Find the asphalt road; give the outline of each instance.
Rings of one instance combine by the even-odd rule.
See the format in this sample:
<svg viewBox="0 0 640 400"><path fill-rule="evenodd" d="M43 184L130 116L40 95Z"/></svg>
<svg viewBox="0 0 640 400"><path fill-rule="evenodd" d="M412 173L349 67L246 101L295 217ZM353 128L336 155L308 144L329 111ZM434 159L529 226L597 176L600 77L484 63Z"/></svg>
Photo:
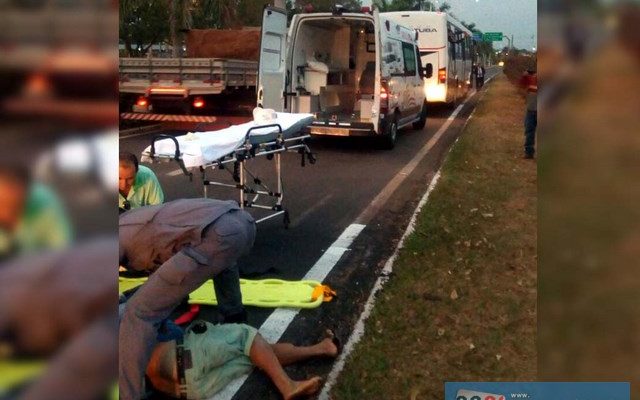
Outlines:
<svg viewBox="0 0 640 400"><path fill-rule="evenodd" d="M252 253L240 260L242 275L251 279L272 277L293 280L301 280L327 251L349 229L357 228L358 234L323 281L338 292L338 296L333 301L311 310L302 310L293 317L276 324L283 332L280 340L304 345L316 341L327 327L334 329L343 340L347 340L363 308L370 291L384 264L395 248L417 204L475 106L479 96L475 95L461 108L446 130L440 130L454 110L441 107L431 107L425 129L416 132L408 128L401 130L395 150L381 150L368 138L314 138L308 143L317 157L317 164L301 167L299 154L283 155L283 173L285 189L284 205L290 211L291 227L284 230L281 217L258 225L258 233ZM201 196L202 189L197 177L192 182L179 171L175 163L152 164L164 189L167 200ZM255 371L235 394L231 391L215 398L252 399L279 399L277 391L264 375ZM302 378L317 374L325 377L332 367L331 360L316 360L286 369L293 378ZM269 330L274 327L272 309L249 307L249 324ZM120 148L139 154L149 144L151 134L121 139ZM268 182L266 171L272 171L274 163L261 157L253 161L253 169ZM215 321L216 313L214 307L204 307L199 317ZM237 198L234 192L223 190L209 195L215 198ZM415 157L436 134L439 136L422 158ZM407 165L416 166L412 171Z"/></svg>

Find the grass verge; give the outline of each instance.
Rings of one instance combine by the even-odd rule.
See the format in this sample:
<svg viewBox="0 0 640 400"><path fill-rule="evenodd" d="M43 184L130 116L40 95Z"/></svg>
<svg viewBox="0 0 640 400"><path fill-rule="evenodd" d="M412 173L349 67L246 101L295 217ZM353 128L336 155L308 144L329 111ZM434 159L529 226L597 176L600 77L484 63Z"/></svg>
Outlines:
<svg viewBox="0 0 640 400"><path fill-rule="evenodd" d="M351 355L331 394L333 399L443 399L444 381L527 381L536 378L536 161L522 159L524 102L514 86L501 73L488 87L472 118L443 165L440 180L417 219L415 232L409 236L394 265L394 273L378 297L373 311L366 324L366 333Z"/></svg>

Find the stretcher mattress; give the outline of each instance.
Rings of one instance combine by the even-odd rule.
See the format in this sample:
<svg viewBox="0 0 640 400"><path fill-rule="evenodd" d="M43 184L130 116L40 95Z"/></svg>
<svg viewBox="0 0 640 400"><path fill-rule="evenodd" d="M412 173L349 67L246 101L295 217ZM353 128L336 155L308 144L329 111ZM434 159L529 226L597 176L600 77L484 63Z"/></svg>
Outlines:
<svg viewBox="0 0 640 400"><path fill-rule="evenodd" d="M322 286L321 290L325 288L320 282L310 280L298 281L287 281L275 279L253 280L240 279L240 286L244 305L269 308L283 307L300 308L317 308L324 300L328 302L329 298L325 299L324 289L319 292L315 288ZM191 293L189 299L189 304L217 305L217 301L212 280L208 281ZM120 294L143 284L147 278L133 278L119 277L119 288Z"/></svg>
<svg viewBox="0 0 640 400"><path fill-rule="evenodd" d="M267 125L253 121L229 127L221 130L204 132L193 132L186 135L176 137L183 162L186 168L200 167L216 161L234 152L245 143L245 138L249 129ZM267 124L280 124L285 139L297 136L302 129L313 121L313 114L291 113L276 113L277 117ZM257 145L275 140L279 132L277 127L256 128L251 133L249 138L251 145ZM175 144L172 139L162 139L155 142L155 156L173 157L176 151ZM143 161L149 158L151 146L148 146L143 153Z"/></svg>

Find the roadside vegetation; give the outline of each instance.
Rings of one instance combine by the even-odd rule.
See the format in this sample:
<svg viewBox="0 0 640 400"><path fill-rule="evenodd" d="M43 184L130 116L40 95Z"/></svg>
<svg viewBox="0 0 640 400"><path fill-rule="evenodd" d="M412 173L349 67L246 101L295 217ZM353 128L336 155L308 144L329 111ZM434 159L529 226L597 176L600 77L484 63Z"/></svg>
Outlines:
<svg viewBox="0 0 640 400"><path fill-rule="evenodd" d="M517 54L507 56L504 61L504 73L512 83L517 83L523 75L528 69L536 69L537 61L536 56L529 53L519 54L515 53Z"/></svg>
<svg viewBox="0 0 640 400"><path fill-rule="evenodd" d="M417 219L415 232L409 236L394 265L391 278L379 295L373 311L366 324L365 336L352 353L332 393L333 399L442 399L445 381L526 381L536 379L536 242L537 218L536 161L522 159L524 100L505 75L500 74L488 87L473 116L443 166L440 180Z"/></svg>

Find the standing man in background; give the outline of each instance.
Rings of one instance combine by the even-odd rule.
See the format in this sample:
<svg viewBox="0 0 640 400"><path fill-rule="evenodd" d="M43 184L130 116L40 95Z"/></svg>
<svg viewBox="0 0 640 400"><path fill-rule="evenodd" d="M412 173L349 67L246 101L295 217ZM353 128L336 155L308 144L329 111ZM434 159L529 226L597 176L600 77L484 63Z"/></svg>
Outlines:
<svg viewBox="0 0 640 400"><path fill-rule="evenodd" d="M152 170L145 166L139 165L137 158L134 154L122 150L119 154L119 210L122 212L135 208L151 205L155 205L163 203L164 199L164 195L159 182Z"/></svg>
<svg viewBox="0 0 640 400"><path fill-rule="evenodd" d="M483 87L484 83L485 69L483 65L479 65L477 66L476 79L476 85L477 89L479 89Z"/></svg>

